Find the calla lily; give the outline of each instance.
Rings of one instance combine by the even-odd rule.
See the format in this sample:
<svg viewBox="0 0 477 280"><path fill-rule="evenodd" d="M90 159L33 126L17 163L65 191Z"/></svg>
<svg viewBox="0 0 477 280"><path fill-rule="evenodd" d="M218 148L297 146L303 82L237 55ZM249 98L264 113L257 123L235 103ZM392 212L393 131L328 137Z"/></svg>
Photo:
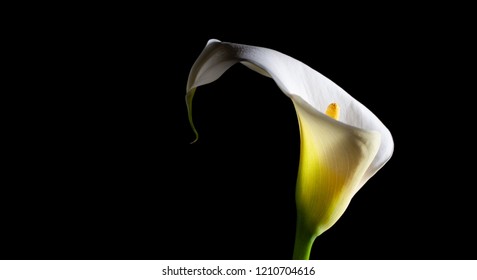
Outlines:
<svg viewBox="0 0 477 280"><path fill-rule="evenodd" d="M289 97L294 104L299 122L301 145L296 194L297 216L297 227L294 254L294 259L308 259L314 239L331 227L340 218L355 194L391 157L394 145L391 133L371 111L330 80L300 61L272 49L218 41L210 39L192 67L188 78L186 99L190 123L198 139L198 135L192 120L192 100L197 87L213 82L232 66L239 62L251 69L274 80L283 93Z"/></svg>

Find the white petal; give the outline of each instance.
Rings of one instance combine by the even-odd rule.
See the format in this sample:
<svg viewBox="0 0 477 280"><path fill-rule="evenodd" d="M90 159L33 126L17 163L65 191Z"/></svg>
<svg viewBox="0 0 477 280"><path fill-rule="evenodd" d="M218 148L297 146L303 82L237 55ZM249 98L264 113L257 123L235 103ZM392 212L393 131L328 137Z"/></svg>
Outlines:
<svg viewBox="0 0 477 280"><path fill-rule="evenodd" d="M363 175L358 185L358 189L386 163L392 155L394 146L392 137L389 131L377 117L368 109L330 80L308 66L293 58L271 49L231 43L221 42L217 40L210 40L193 66L189 75L187 86L187 102L190 109L194 88L215 81L229 68L236 63L241 62L249 68L273 79L282 91L290 97L297 96L319 114L323 114L330 103L338 103L341 109L340 122L361 129L380 132L381 138L381 144L375 157ZM372 81L368 82L372 85Z"/></svg>
<svg viewBox="0 0 477 280"><path fill-rule="evenodd" d="M298 216L305 230L313 236L318 236L332 226L341 216L349 204L351 199L361 186L361 181L363 176L379 149L381 137L380 132L364 130L341 123L329 117L319 113L297 96L293 96L292 99L296 109L300 126L301 145L300 150L300 164L297 183L296 198Z"/></svg>

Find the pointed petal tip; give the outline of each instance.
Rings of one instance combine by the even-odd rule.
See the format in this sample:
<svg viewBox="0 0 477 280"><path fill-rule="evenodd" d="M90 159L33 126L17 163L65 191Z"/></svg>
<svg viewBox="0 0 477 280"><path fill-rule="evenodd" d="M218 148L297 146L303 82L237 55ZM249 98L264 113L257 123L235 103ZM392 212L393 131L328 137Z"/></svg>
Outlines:
<svg viewBox="0 0 477 280"><path fill-rule="evenodd" d="M186 96L186 102L188 114L188 117L190 125L195 135L195 139L189 144L192 144L198 141L199 136L194 124L192 114L192 102L196 89L197 88L193 88L189 90L188 89Z"/></svg>
<svg viewBox="0 0 477 280"><path fill-rule="evenodd" d="M198 135L196 135L195 139L191 142L190 143L191 145L197 142L198 140Z"/></svg>

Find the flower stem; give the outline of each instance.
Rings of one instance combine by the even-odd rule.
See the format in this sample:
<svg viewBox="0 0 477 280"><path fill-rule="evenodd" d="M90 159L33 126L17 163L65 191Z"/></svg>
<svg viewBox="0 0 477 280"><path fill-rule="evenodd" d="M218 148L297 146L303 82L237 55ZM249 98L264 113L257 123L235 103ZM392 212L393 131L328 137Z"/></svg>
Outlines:
<svg viewBox="0 0 477 280"><path fill-rule="evenodd" d="M311 249L316 236L307 232L299 219L297 223L296 235L294 248L293 259L294 260L309 260Z"/></svg>

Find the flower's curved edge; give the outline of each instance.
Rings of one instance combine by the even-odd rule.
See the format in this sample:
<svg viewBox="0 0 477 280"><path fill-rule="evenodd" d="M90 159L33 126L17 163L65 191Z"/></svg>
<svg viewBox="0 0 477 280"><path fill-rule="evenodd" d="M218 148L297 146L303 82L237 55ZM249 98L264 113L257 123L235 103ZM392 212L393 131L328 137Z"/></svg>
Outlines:
<svg viewBox="0 0 477 280"><path fill-rule="evenodd" d="M336 84L305 64L284 54L274 50L265 48L225 42L215 39L210 39L192 67L188 78L186 90L187 90L186 99L189 116L189 120L196 137L193 143L198 140L198 133L193 122L192 113L192 101L196 88L202 85L210 83L216 80L233 65L239 62L251 69L274 80L285 95L291 97L299 94L292 94L278 76L274 75L273 71L269 73L265 64L257 62L257 53L262 52L272 53L300 64L309 71L313 71L315 75L319 75L321 80L330 86L340 90L361 109L367 114L372 115L379 128L382 135L382 141L380 150L376 156L370 168L363 178L361 186L368 180L389 161L394 151L394 142L391 133L373 113L358 101L348 94ZM323 114L305 100L303 100L316 114Z"/></svg>

